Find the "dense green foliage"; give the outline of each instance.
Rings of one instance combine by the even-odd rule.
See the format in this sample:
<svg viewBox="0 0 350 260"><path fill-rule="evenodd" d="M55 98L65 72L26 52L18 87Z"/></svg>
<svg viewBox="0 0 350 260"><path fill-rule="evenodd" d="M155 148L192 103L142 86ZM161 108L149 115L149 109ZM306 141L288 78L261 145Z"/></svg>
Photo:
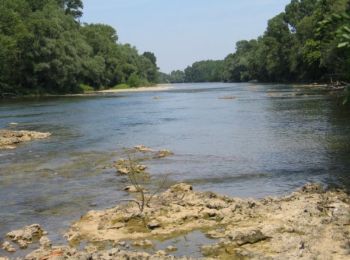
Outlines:
<svg viewBox="0 0 350 260"><path fill-rule="evenodd" d="M84 85L89 85L96 89L103 87L112 87L121 83L128 83L131 87L157 82L158 76L158 71L155 54L148 52L140 55L136 49L128 44L124 45L117 43L118 37L115 29L107 25L97 24L81 24L78 20L82 13L83 4L81 0L1 0L0 5L0 96L20 94L65 93L78 92L85 88Z"/></svg>
<svg viewBox="0 0 350 260"><path fill-rule="evenodd" d="M204 61L195 63L186 69L183 82L204 82L213 81L242 82L257 80L261 82L315 82L350 81L350 0L293 0L286 6L285 11L270 19L265 33L257 39L240 41L236 43L236 52L228 55L223 62L217 61ZM181 73L177 71L170 74L170 82L182 82Z"/></svg>
<svg viewBox="0 0 350 260"><path fill-rule="evenodd" d="M207 60L205 61L195 62L192 66L188 66L184 71L178 70L173 71L167 75L162 75L161 79L164 82L176 83L193 82L218 82L223 80L224 62L219 60Z"/></svg>
<svg viewBox="0 0 350 260"><path fill-rule="evenodd" d="M274 82L305 82L339 80L347 81L350 77L350 46L349 41L350 25L349 20L350 4L349 0L292 0L283 12L270 20L264 35L255 40L238 42L235 53L228 56L225 60L224 80L236 82L254 80Z"/></svg>
<svg viewBox="0 0 350 260"><path fill-rule="evenodd" d="M209 60L205 61L196 62L191 66L186 68L185 71L185 81L188 82L217 82L222 80L222 72L224 67L222 66L224 65L223 61L220 61Z"/></svg>

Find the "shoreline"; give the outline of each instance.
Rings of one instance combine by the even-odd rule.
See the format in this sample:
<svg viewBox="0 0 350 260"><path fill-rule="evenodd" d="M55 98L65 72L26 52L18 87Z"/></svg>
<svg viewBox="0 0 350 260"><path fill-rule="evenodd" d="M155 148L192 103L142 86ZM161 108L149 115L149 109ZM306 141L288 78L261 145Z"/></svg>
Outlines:
<svg viewBox="0 0 350 260"><path fill-rule="evenodd" d="M93 93L116 93L135 92L153 92L164 91L172 89L171 84L157 84L157 85L146 87L144 86L135 88L117 89L109 89L92 92Z"/></svg>
<svg viewBox="0 0 350 260"><path fill-rule="evenodd" d="M3 242L10 249L21 243L35 243L34 235L40 235L37 240L40 244L37 249L28 254L24 259L32 260L41 259L51 259L50 257L89 259L103 260L114 259L212 259L308 259L322 257L322 259L348 259L350 253L348 249L348 235L350 231L350 195L340 190L324 190L322 186L317 184L307 184L289 195L277 197L269 197L254 200L228 197L211 192L194 191L190 184L178 183L154 198L141 214L135 203L122 203L104 210L91 210L74 223L65 235L68 241L68 246L53 246L40 226L36 224L11 232L6 236L11 241ZM203 255L199 257L183 254L177 244L172 244L161 250L156 247L157 243L189 235L194 232L200 232L213 242L206 244L191 241ZM30 237L30 241L23 240L24 234ZM84 250L80 244L86 245Z"/></svg>

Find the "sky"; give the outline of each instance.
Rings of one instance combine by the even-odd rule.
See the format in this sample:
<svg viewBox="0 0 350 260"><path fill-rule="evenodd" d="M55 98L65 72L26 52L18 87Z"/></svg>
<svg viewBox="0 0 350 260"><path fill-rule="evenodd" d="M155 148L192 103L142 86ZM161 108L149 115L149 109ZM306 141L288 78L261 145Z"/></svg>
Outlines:
<svg viewBox="0 0 350 260"><path fill-rule="evenodd" d="M230 53L235 52L235 43L240 40L255 38L263 33L266 28L268 20L284 10L290 0L84 0L84 15L81 22L92 23L102 23L111 25L116 29L121 43L129 43L137 48L139 52L150 51L155 53L160 70L167 73L176 69L184 69L195 61L213 59L223 59Z"/></svg>

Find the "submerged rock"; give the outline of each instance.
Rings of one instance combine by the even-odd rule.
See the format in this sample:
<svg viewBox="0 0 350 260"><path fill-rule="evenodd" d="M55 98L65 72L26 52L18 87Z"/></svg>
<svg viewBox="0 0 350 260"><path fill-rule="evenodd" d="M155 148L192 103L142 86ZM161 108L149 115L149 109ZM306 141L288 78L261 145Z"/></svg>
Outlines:
<svg viewBox="0 0 350 260"><path fill-rule="evenodd" d="M127 175L133 172L135 174L145 173L147 166L139 164L135 164L134 162L130 162L129 160L121 159L116 162L115 162L114 166L117 170L117 172L123 175Z"/></svg>
<svg viewBox="0 0 350 260"><path fill-rule="evenodd" d="M169 150L161 150L157 152L154 157L158 159L164 158L175 154Z"/></svg>
<svg viewBox="0 0 350 260"><path fill-rule="evenodd" d="M32 131L20 131L4 130L0 130L0 149L15 149L17 144L30 141L37 139L43 139L47 138L52 135L49 133L44 133Z"/></svg>
<svg viewBox="0 0 350 260"><path fill-rule="evenodd" d="M148 152L153 152L154 150L146 146L142 145L138 145L133 148L136 150L136 151L145 153Z"/></svg>

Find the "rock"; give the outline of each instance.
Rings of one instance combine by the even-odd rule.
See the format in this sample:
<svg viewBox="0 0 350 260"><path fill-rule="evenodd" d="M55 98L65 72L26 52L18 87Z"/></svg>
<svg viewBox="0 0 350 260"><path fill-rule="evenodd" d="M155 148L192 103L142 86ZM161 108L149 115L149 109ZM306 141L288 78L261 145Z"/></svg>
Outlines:
<svg viewBox="0 0 350 260"><path fill-rule="evenodd" d="M134 243L131 245L138 247L152 247L153 245L152 241L146 239L144 240L132 242Z"/></svg>
<svg viewBox="0 0 350 260"><path fill-rule="evenodd" d="M48 133L44 133L32 131L20 131L4 130L0 130L0 149L11 149L15 148L17 144L24 142L26 142L37 139L43 139L47 138L52 134Z"/></svg>
<svg viewBox="0 0 350 260"><path fill-rule="evenodd" d="M177 247L173 246L169 246L166 248L166 252L173 252L177 251Z"/></svg>
<svg viewBox="0 0 350 260"><path fill-rule="evenodd" d="M52 246L52 244L50 240L47 236L44 236L40 238L39 243L42 248L46 249L50 249Z"/></svg>
<svg viewBox="0 0 350 260"><path fill-rule="evenodd" d="M114 166L120 174L125 175L127 175L131 173L131 166L129 161L124 159L121 159L116 162L115 162ZM134 169L134 173L141 174L139 173L144 173L147 168L147 166L138 164L136 164L132 166Z"/></svg>
<svg viewBox="0 0 350 260"><path fill-rule="evenodd" d="M124 247L128 244L124 241L123 241L116 243L120 246Z"/></svg>
<svg viewBox="0 0 350 260"><path fill-rule="evenodd" d="M29 243L26 241L22 240L18 240L17 243L21 249L26 249L27 248Z"/></svg>
<svg viewBox="0 0 350 260"><path fill-rule="evenodd" d="M213 259L234 259L240 257L250 259L279 259L295 259L301 256L305 259L315 259L321 257L325 259L345 259L349 252L348 239L350 232L350 196L344 192L339 190L323 191L315 185L311 185L289 196L263 199L259 200L232 198L208 192L193 191L192 185L181 183L173 186L163 193L156 194L140 215L137 203L125 203L109 209L97 211L91 211L74 224L68 232L83 241L114 243L115 247L119 241L136 241L164 239L173 239L176 234L189 234L196 230L202 230L207 236L218 240L209 245L203 247L203 252ZM161 256L148 255L146 259L168 259L162 251ZM146 242L138 242L142 246L146 246ZM130 257L130 252L122 252ZM123 254L119 252L115 259ZM145 229L145 220L148 225ZM120 259L126 259L123 255Z"/></svg>
<svg viewBox="0 0 350 260"><path fill-rule="evenodd" d="M268 237L263 234L260 230L248 230L250 231L242 232L233 232L229 237L231 240L235 242L240 246L247 244L253 244L259 242L268 238Z"/></svg>
<svg viewBox="0 0 350 260"><path fill-rule="evenodd" d="M154 151L150 148L143 145L138 145L134 147L134 149L140 152L146 153L147 152L152 152Z"/></svg>
<svg viewBox="0 0 350 260"><path fill-rule="evenodd" d="M9 258L5 257L1 257L0 255L0 260L9 260Z"/></svg>
<svg viewBox="0 0 350 260"><path fill-rule="evenodd" d="M130 186L128 186L124 188L124 191L131 192L129 193L134 193L139 192L139 190L136 186L132 185ZM140 187L141 189L143 188L141 187Z"/></svg>
<svg viewBox="0 0 350 260"><path fill-rule="evenodd" d="M322 193L324 190L321 184L309 183L305 185L300 189L301 192L306 193Z"/></svg>
<svg viewBox="0 0 350 260"><path fill-rule="evenodd" d="M206 202L206 207L210 209L220 210L221 209L226 208L228 207L227 203L223 202L225 201L217 200L210 200Z"/></svg>
<svg viewBox="0 0 350 260"><path fill-rule="evenodd" d="M154 220L152 221L150 221L147 225L148 228L152 230L157 228L161 227L161 223L157 222L159 221Z"/></svg>
<svg viewBox="0 0 350 260"><path fill-rule="evenodd" d="M155 255L158 256L162 257L160 256L166 256L166 252L164 250L161 250L157 251Z"/></svg>
<svg viewBox="0 0 350 260"><path fill-rule="evenodd" d="M33 239L40 239L44 231L43 230L39 224L32 224L34 225L27 226L22 229L12 231L8 233L7 234L6 236L13 241L19 243L17 242L21 241L21 244L24 245L24 243L32 243L33 241Z"/></svg>
<svg viewBox="0 0 350 260"><path fill-rule="evenodd" d="M161 150L157 152L155 156L155 158L160 159L160 158L164 158L175 154L169 150Z"/></svg>
<svg viewBox="0 0 350 260"><path fill-rule="evenodd" d="M192 191L193 189L194 188L190 185L185 183L180 183L175 185L174 185L170 187L169 191L173 193L188 192Z"/></svg>
<svg viewBox="0 0 350 260"><path fill-rule="evenodd" d="M2 244L2 249L6 251L11 253L16 252L16 249L10 242L6 241Z"/></svg>

